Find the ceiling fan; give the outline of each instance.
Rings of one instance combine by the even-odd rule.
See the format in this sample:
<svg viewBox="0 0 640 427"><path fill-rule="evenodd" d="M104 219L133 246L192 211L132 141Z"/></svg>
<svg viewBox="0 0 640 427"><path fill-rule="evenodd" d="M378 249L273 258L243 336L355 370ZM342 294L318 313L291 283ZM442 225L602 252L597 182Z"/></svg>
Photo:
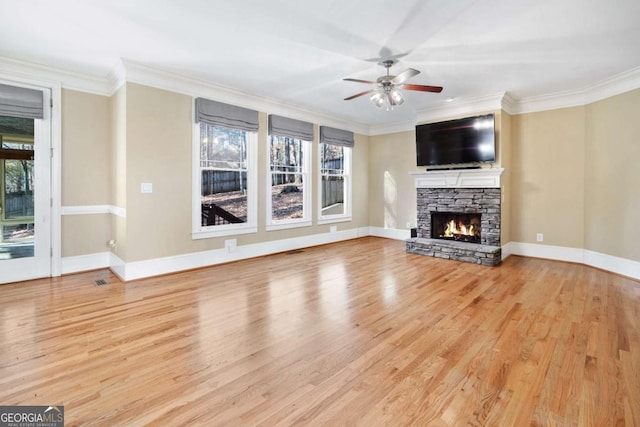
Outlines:
<svg viewBox="0 0 640 427"><path fill-rule="evenodd" d="M386 68L386 75L381 76L375 81L347 78L342 80L374 85L374 88L361 92L346 98L344 100L350 100L372 93L370 99L377 107L381 108L386 105L386 110L393 110L394 107L400 105L404 102L404 98L400 90L401 89L416 91L439 93L444 89L438 86L434 86L411 84L403 83L421 72L410 67L396 76L390 74L390 69L394 64L394 60L383 60L380 64Z"/></svg>

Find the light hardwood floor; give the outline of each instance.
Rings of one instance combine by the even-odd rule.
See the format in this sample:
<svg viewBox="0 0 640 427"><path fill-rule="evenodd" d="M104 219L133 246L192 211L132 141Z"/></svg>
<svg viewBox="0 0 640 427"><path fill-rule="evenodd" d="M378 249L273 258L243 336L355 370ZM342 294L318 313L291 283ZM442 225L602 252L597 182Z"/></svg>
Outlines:
<svg viewBox="0 0 640 427"><path fill-rule="evenodd" d="M586 266L512 256L495 268L406 254L403 242L372 237L123 284L107 270L0 286L0 404L65 404L66 426L212 425L357 425L618 426L640 425L640 283ZM101 288L92 283L100 278L110 282Z"/></svg>

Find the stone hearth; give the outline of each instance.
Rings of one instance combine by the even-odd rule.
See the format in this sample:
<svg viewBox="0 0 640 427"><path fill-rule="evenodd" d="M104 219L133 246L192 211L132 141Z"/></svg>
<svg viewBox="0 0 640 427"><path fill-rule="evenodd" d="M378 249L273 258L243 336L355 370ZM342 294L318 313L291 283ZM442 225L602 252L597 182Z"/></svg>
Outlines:
<svg viewBox="0 0 640 427"><path fill-rule="evenodd" d="M485 169L481 170L438 171L415 174L417 191L417 237L406 241L406 252L491 266L501 263L501 204L500 175L503 169ZM432 212L469 213L481 215L481 239L480 244L432 238Z"/></svg>

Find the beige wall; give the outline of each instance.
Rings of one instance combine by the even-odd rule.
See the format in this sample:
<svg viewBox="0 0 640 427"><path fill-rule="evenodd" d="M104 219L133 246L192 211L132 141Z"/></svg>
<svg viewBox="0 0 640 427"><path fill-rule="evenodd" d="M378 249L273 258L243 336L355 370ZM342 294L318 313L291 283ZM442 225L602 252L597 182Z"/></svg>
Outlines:
<svg viewBox="0 0 640 427"><path fill-rule="evenodd" d="M81 256L91 254L101 253L109 251L108 242L112 237L112 219L110 214L91 214L89 215L71 215L63 216L61 221L62 233L61 245L63 257Z"/></svg>
<svg viewBox="0 0 640 427"><path fill-rule="evenodd" d="M369 222L370 226L394 229L406 229L406 223L410 222L412 227L416 227L416 193L414 179L408 172L413 171L424 170L424 168L418 169L416 165L415 136L415 130L369 137L369 181L368 185L369 199Z"/></svg>
<svg viewBox="0 0 640 427"><path fill-rule="evenodd" d="M180 246L185 237L190 236L191 180L191 97L179 94L134 84L127 84L126 115L126 182L127 261L140 260L185 253L185 248ZM140 183L153 183L153 193L143 195L140 191Z"/></svg>
<svg viewBox="0 0 640 427"><path fill-rule="evenodd" d="M513 147L512 136L512 116L503 111L500 114L500 133L498 139L498 157L501 167L505 169L501 176L501 244L504 245L512 241L511 235L512 221L511 217L512 205L512 182L513 172L512 151Z"/></svg>
<svg viewBox="0 0 640 427"><path fill-rule="evenodd" d="M585 249L633 260L640 261L640 99L640 89L590 104L586 108L586 149L584 186L585 190L585 222L584 227Z"/></svg>
<svg viewBox="0 0 640 427"><path fill-rule="evenodd" d="M110 100L111 147L112 185L112 205L118 208L125 209L127 206L126 196L127 198L127 175L126 171L127 149L127 119L126 114L127 86L123 85L114 94ZM112 214L112 239L116 240L118 246L112 250L121 259L126 259L127 243L127 225L126 218Z"/></svg>
<svg viewBox="0 0 640 427"><path fill-rule="evenodd" d="M96 95L64 89L62 93L62 170L61 174L62 186L62 192L61 197L63 206L92 205L100 205L109 204L111 192L111 165L109 153L110 147L109 106L109 98L104 96Z"/></svg>
<svg viewBox="0 0 640 427"><path fill-rule="evenodd" d="M130 262L185 254L224 247L224 240L235 238L238 245L264 242L329 232L330 225L321 225L268 232L264 230L266 214L265 208L266 186L263 179L259 178L258 193L258 233L196 240L191 239L192 113L192 97L136 84L128 83L126 88L126 255L117 253L125 262ZM368 226L368 196L366 192L367 184L368 136L356 135L356 146L353 152L353 221L333 224L340 230ZM267 135L267 115L260 112L260 129L258 135L258 153L259 177L266 175ZM312 189L312 219L317 220L317 184ZM317 141L313 141L313 174L315 183L317 174ZM140 194L140 185L144 182L153 183L153 194Z"/></svg>
<svg viewBox="0 0 640 427"><path fill-rule="evenodd" d="M511 194L512 198L511 215L512 225L511 229L513 241L529 243L536 243L536 233L544 233L544 245L549 245L578 248L583 248L584 244L583 232L584 226L584 166L585 110L583 106L514 116L512 120L512 161L513 169Z"/></svg>
<svg viewBox="0 0 640 427"><path fill-rule="evenodd" d="M237 238L239 246L328 232L330 225L324 225L269 232L264 231L266 191L261 179L258 190L258 233L199 240L191 239L191 193L192 97L130 83L119 89L111 98L63 89L62 196L63 206L90 205L111 205L126 209L126 218L104 215L64 216L62 223L63 256L83 255L106 251L106 240L114 238L118 241L117 256L128 262L184 254L224 247L224 239ZM498 161L503 168L503 243L514 242L536 243L534 234L543 232L546 245L580 248L640 261L636 216L640 209L640 169L637 165L640 147L637 141L640 125L636 117L640 100L640 89L585 106L511 116L503 112L497 112ZM333 224L341 230L370 226L405 230L406 223L416 224L415 187L409 171L424 170L415 166L415 133L409 131L370 137L357 134L353 160L353 221ZM259 176L266 175L267 113L260 113L259 150ZM313 155L312 220L317 222L317 124ZM140 194L141 182L151 182L155 186L153 194Z"/></svg>
<svg viewBox="0 0 640 427"><path fill-rule="evenodd" d="M355 134L355 139L353 151L352 190L353 210L351 223L337 224L339 230L360 227L369 227L370 194L368 185L370 178L369 174L370 144L370 137L359 134ZM318 231L326 231L326 225ZM315 166L318 167L317 161Z"/></svg>
<svg viewBox="0 0 640 427"><path fill-rule="evenodd" d="M63 207L94 205L110 205L112 175L110 154L111 138L109 99L108 97L65 89L62 92L62 111L61 178L62 182L61 201ZM62 239L61 244L62 253L64 257L104 252L111 234L111 225L109 215L105 214L96 215L77 215L63 216L61 224Z"/></svg>

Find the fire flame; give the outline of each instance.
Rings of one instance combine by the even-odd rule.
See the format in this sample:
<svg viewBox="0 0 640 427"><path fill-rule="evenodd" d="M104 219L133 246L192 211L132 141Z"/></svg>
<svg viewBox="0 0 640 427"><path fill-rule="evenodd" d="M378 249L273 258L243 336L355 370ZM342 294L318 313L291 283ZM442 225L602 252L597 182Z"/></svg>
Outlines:
<svg viewBox="0 0 640 427"><path fill-rule="evenodd" d="M447 223L446 231L445 229L444 236L447 237L452 237L455 235L459 235L474 236L475 232L474 231L474 226L470 224L468 229L463 223L456 224L454 220L452 220Z"/></svg>

